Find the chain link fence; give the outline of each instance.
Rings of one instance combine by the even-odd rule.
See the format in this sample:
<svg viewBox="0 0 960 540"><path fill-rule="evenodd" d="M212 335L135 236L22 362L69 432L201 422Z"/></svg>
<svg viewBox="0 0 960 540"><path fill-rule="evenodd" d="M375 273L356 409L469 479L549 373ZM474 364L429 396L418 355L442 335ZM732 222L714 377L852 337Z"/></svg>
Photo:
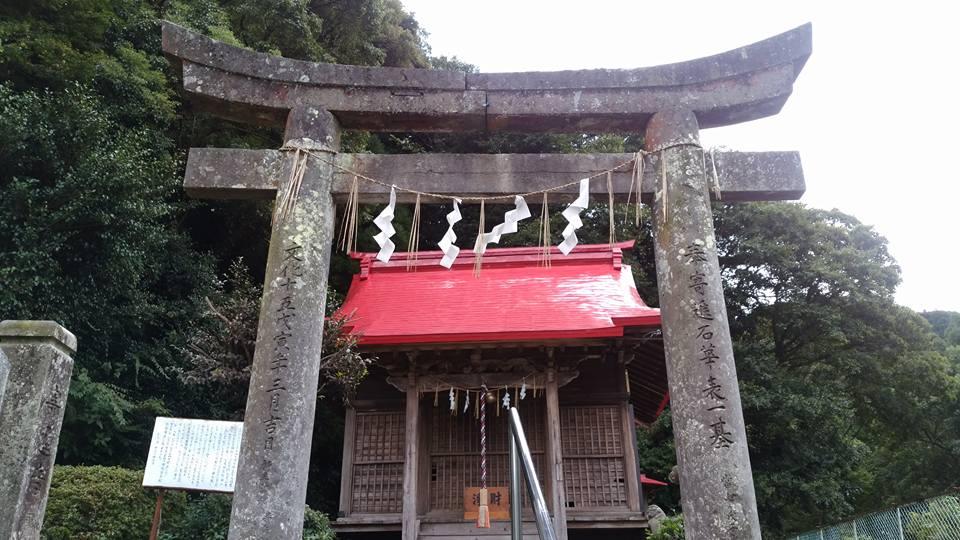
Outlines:
<svg viewBox="0 0 960 540"><path fill-rule="evenodd" d="M947 495L901 506L897 508L864 516L855 520L789 537L788 540L960 540L960 495Z"/></svg>

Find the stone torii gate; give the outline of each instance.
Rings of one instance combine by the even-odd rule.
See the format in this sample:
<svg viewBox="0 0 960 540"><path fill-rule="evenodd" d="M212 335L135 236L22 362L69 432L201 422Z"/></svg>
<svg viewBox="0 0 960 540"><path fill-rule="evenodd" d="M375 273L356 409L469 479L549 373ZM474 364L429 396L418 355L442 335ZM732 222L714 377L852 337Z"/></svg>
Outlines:
<svg viewBox="0 0 960 540"><path fill-rule="evenodd" d="M699 146L699 129L732 124L777 114L811 51L811 27L807 25L740 49L688 62L639 69L487 74L310 63L262 54L223 44L170 23L163 23L163 50L182 71L183 88L197 106L223 117L264 126L285 126L285 146L311 150L295 206L287 213L276 204L230 529L230 539L289 539L301 537L329 261L334 233L335 202L345 198L353 178L343 168L371 177L400 180L406 188L453 195L498 195L539 190L608 169L631 158L628 154L549 155L367 155L338 153L341 129L399 131L646 132L642 197L653 205L655 253L672 410L687 539L760 539L753 482L718 262L710 204L714 163L724 201L786 200L799 198L805 187L797 153L718 153L712 161ZM191 196L210 198L272 198L288 189L297 161L287 150L193 149L188 160L184 187ZM418 533L413 497L404 497L403 538L414 539ZM386 202L386 188L360 182L360 202ZM612 176L616 200L626 201L630 183L629 170ZM416 493L416 459L407 455L403 493ZM562 485L562 462L550 464L548 471ZM556 197L574 199L576 186ZM555 507L555 519L562 521L564 509Z"/></svg>

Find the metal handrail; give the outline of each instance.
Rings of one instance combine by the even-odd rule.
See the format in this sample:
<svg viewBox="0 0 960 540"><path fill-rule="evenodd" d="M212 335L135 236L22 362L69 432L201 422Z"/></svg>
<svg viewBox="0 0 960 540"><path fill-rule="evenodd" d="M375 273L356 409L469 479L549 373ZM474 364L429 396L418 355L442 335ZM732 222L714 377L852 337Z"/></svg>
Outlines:
<svg viewBox="0 0 960 540"><path fill-rule="evenodd" d="M520 468L524 473L529 496L532 503L539 536L543 540L557 540L553 523L547 510L545 500L534 466L532 458L517 409L511 407L509 413L509 442L510 486L511 540L521 540L522 536L521 508L523 503L520 495Z"/></svg>

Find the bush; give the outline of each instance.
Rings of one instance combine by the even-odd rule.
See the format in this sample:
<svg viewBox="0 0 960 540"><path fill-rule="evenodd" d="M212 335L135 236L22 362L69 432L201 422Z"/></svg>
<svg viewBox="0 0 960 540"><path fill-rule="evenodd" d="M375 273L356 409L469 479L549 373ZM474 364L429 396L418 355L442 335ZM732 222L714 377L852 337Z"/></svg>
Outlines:
<svg viewBox="0 0 960 540"><path fill-rule="evenodd" d="M161 540L191 539L200 540L222 540L227 538L231 508L232 499L229 495L217 494L191 494L183 513L175 518L165 512L160 535Z"/></svg>
<svg viewBox="0 0 960 540"><path fill-rule="evenodd" d="M51 540L125 540L135 538L145 538L149 532L155 505L155 493L141 487L143 472L116 467L90 466L57 466L54 470L42 534L44 538ZM174 515L182 512L187 497L182 493L168 492L164 498L164 511Z"/></svg>
<svg viewBox="0 0 960 540"><path fill-rule="evenodd" d="M178 516L165 518L160 537L163 540L225 540L228 533L232 499L229 495L217 494L191 494L183 513ZM326 515L307 507L305 513L303 540L333 540L335 536L330 526Z"/></svg>
<svg viewBox="0 0 960 540"><path fill-rule="evenodd" d="M683 515L676 516L667 518L662 521L658 530L648 536L648 540L684 540Z"/></svg>
<svg viewBox="0 0 960 540"><path fill-rule="evenodd" d="M142 488L142 471L113 467L91 466L59 466L55 468L42 534L47 540L124 540L134 538L145 538L149 532L155 505L155 491ZM232 498L227 494L188 494L168 490L164 497L163 517L160 536L161 540L226 540L228 532ZM303 540L333 540L335 536L326 515L307 507L305 511Z"/></svg>
<svg viewBox="0 0 960 540"><path fill-rule="evenodd" d="M328 515L307 507L305 513L303 540L334 540L336 536L330 526Z"/></svg>

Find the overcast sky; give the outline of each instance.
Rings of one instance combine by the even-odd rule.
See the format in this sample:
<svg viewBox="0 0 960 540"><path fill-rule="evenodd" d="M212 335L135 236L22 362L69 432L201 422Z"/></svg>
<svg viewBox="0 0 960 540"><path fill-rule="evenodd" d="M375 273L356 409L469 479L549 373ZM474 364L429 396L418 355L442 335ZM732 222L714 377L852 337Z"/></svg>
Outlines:
<svg viewBox="0 0 960 540"><path fill-rule="evenodd" d="M822 208L838 208L873 226L889 240L891 251L903 270L903 282L896 294L899 302L917 310L960 310L960 257L957 244L960 231L960 176L957 172L955 130L960 118L958 83L960 45L959 10L949 2L789 2L760 1L650 2L597 0L585 1L502 1L401 0L428 32L433 55L456 56L485 72L640 67L697 58L745 45L812 21L814 51L780 115L735 126L705 130L701 136L705 147L725 146L735 150L796 150L801 153L807 184L805 204Z"/></svg>

